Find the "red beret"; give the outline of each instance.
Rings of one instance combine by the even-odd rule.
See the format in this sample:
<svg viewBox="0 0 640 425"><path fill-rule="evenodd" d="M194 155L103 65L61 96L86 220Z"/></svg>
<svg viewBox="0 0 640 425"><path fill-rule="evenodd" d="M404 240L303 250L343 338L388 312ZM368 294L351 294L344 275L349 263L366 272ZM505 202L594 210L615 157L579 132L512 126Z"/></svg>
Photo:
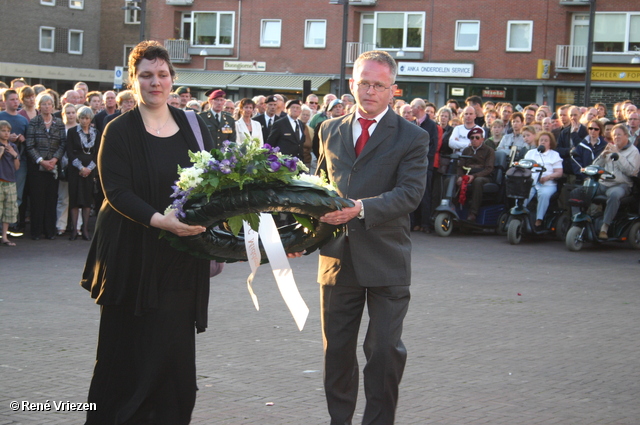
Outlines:
<svg viewBox="0 0 640 425"><path fill-rule="evenodd" d="M484 139L484 132L482 128L478 127L475 127L471 130L470 130L467 136L469 139L474 135L478 134L482 136Z"/></svg>
<svg viewBox="0 0 640 425"><path fill-rule="evenodd" d="M226 97L226 93L222 90L218 89L218 90L213 91L209 94L208 99L211 100L219 98L224 98Z"/></svg>

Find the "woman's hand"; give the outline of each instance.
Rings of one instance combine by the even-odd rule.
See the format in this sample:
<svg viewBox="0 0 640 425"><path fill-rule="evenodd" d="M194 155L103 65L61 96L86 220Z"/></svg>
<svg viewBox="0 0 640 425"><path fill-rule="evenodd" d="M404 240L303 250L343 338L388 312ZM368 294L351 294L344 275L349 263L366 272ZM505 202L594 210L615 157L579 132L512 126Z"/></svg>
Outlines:
<svg viewBox="0 0 640 425"><path fill-rule="evenodd" d="M79 174L80 174L80 176L84 178L88 177L91 173L91 170L86 167L83 167Z"/></svg>
<svg viewBox="0 0 640 425"><path fill-rule="evenodd" d="M197 235L206 231L205 227L198 225L190 225L180 222L173 211L171 211L164 215L156 213L152 216L150 225L170 232L180 237Z"/></svg>

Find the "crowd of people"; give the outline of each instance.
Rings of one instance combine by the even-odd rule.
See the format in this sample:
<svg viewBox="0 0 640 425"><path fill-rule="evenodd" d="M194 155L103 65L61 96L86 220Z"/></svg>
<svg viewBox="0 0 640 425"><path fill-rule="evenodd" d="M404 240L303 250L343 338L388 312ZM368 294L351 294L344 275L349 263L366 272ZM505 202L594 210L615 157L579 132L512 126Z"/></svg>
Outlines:
<svg viewBox="0 0 640 425"><path fill-rule="evenodd" d="M4 208L17 214L4 212L2 219L7 228L1 242L12 247L16 244L7 237L23 235L26 222L30 222L30 236L36 240L42 238L53 239L68 232L70 240L92 238L87 223L92 212L99 208L104 198L98 174L96 157L104 128L110 121L135 107L138 102L132 91L89 91L87 84L80 82L61 96L41 85L28 86L23 79L15 79L8 85L0 82L0 119L11 125L6 151L16 149L19 165L15 170L9 154L4 160L0 183L15 182L17 208ZM610 111L603 102L590 106L562 105L554 111L547 105L530 104L523 107L505 102L484 101L478 96L469 96L463 104L452 98L440 107L425 99L417 98L409 102L394 98L389 105L397 114L427 131L430 137L428 160L427 187L420 206L412 215L412 231L433 232L433 213L442 195L449 159L442 157L455 152L482 156L472 163L487 162L488 153L474 145L469 133L476 128L481 128L482 145L494 151L507 151L511 163L520 158L542 155L556 165L561 160L562 172L550 171L537 180L530 195L538 197L538 226L560 178L569 183L580 184L584 179L580 169L596 160L614 141L614 125L625 124L619 128L633 145L640 149L640 112L631 100L616 103ZM354 97L349 93L339 97L331 93L321 96L312 93L304 99L289 99L283 94L263 95L231 101L222 89L206 91L207 101L192 99L190 87L180 86L169 94L167 103L175 108L194 111L202 116L217 148L227 139L242 143L247 137L280 148L283 153L298 156L314 173L319 152L318 130L323 121L352 113L355 107ZM469 220L474 221L482 199L477 193L489 179L487 166L471 171L468 183L471 196ZM541 143L555 153L537 154L533 152ZM569 155L574 148L574 159Z"/></svg>

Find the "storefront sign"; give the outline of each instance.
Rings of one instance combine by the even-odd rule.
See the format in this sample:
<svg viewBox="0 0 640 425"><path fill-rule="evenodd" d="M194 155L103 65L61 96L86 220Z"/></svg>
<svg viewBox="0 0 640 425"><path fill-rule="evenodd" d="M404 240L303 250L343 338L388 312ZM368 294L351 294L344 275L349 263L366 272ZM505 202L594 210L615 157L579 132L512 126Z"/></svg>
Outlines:
<svg viewBox="0 0 640 425"><path fill-rule="evenodd" d="M398 62L398 75L413 76L442 77L473 77L474 68L474 64L442 63L430 63L408 62Z"/></svg>
<svg viewBox="0 0 640 425"><path fill-rule="evenodd" d="M244 71L266 71L266 62L246 61L223 61L223 70Z"/></svg>
<svg viewBox="0 0 640 425"><path fill-rule="evenodd" d="M394 97L402 97L403 95L403 89L396 89L394 92Z"/></svg>
<svg viewBox="0 0 640 425"><path fill-rule="evenodd" d="M640 82L640 67L593 67L591 75L592 80L597 81L617 81L636 82Z"/></svg>
<svg viewBox="0 0 640 425"><path fill-rule="evenodd" d="M482 93L482 97L485 98L505 98L507 93L503 90L483 90Z"/></svg>

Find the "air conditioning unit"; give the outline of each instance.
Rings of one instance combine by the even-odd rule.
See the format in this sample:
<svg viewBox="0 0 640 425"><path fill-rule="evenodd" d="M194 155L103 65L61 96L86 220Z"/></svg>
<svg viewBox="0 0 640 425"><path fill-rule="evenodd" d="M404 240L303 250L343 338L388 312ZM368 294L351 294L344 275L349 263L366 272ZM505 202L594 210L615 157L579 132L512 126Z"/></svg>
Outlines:
<svg viewBox="0 0 640 425"><path fill-rule="evenodd" d="M374 6L377 4L377 0L347 0L349 1L349 5L354 6ZM343 0L330 0L328 4L344 4Z"/></svg>
<svg viewBox="0 0 640 425"><path fill-rule="evenodd" d="M194 0L166 0L166 4L168 5L179 6L190 6L193 4Z"/></svg>

